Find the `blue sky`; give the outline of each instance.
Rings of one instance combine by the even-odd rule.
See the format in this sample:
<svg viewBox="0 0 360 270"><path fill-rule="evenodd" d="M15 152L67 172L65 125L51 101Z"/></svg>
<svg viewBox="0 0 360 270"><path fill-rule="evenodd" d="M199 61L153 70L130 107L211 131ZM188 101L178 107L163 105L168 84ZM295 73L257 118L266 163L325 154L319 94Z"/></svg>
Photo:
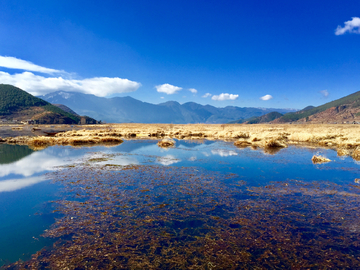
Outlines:
<svg viewBox="0 0 360 270"><path fill-rule="evenodd" d="M1 2L0 17L0 83L12 83L33 94L38 95L58 90L83 92L104 96L131 96L146 102L157 103L173 100L183 103L191 101L222 107L230 105L245 107L300 108L310 105L319 105L360 90L360 0L340 1L265 1L189 1L185 0L159 1L90 1L6 0Z"/></svg>

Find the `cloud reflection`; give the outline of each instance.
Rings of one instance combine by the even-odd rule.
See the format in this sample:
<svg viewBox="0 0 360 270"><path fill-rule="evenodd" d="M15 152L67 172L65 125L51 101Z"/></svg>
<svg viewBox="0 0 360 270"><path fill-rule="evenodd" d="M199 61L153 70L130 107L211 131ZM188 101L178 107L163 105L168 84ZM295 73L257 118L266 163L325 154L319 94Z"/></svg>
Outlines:
<svg viewBox="0 0 360 270"><path fill-rule="evenodd" d="M166 166L176 163L180 162L182 160L180 160L176 158L172 155L165 155L167 156L159 157L157 158L157 162L165 166Z"/></svg>
<svg viewBox="0 0 360 270"><path fill-rule="evenodd" d="M27 187L41 182L49 180L49 178L47 178L44 176L36 176L38 177L33 177L20 179L16 179L0 181L0 192L8 192L13 191Z"/></svg>
<svg viewBox="0 0 360 270"><path fill-rule="evenodd" d="M0 178L12 174L21 175L25 177L28 177L38 173L46 171L53 170L54 166L59 166L64 165L69 162L63 158L59 158L56 156L50 155L46 151L36 152L20 160L10 164L4 164L0 165Z"/></svg>
<svg viewBox="0 0 360 270"><path fill-rule="evenodd" d="M218 149L214 149L216 150L211 150L211 153L214 155L220 155L221 157L234 156L238 155L239 154L234 151L230 150Z"/></svg>

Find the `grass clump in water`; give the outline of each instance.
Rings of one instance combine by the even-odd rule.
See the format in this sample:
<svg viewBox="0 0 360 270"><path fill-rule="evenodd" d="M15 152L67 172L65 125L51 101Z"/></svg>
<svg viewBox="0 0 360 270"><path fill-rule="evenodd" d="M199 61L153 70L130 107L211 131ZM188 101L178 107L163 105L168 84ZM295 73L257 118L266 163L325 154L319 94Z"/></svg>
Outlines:
<svg viewBox="0 0 360 270"><path fill-rule="evenodd" d="M174 147L175 145L175 141L171 139L164 139L162 140L157 143L159 147L165 148L170 147Z"/></svg>
<svg viewBox="0 0 360 270"><path fill-rule="evenodd" d="M331 160L327 158L322 156L318 156L314 155L311 160L312 160L312 161L314 164L319 163L326 163L331 161Z"/></svg>

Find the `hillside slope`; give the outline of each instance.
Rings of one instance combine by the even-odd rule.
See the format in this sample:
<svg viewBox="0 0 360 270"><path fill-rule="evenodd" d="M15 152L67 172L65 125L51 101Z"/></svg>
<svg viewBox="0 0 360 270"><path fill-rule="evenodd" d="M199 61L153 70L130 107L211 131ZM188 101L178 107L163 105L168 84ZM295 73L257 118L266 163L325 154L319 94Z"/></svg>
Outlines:
<svg viewBox="0 0 360 270"><path fill-rule="evenodd" d="M78 116L68 113L57 107L52 105L48 102L34 96L14 86L5 84L0 84L0 119L5 119L23 121L31 119L36 121L41 124L76 124L81 120Z"/></svg>
<svg viewBox="0 0 360 270"><path fill-rule="evenodd" d="M74 115L79 116L79 114L78 114L72 110L68 107L62 104L51 104L63 110L64 111Z"/></svg>
<svg viewBox="0 0 360 270"><path fill-rule="evenodd" d="M267 123L272 121L283 116L284 115L278 112L270 112L270 113L257 117L252 117L244 120L240 120L229 122L229 124L234 124L239 123L250 124Z"/></svg>
<svg viewBox="0 0 360 270"><path fill-rule="evenodd" d="M307 107L300 111L293 113L288 113L277 119L273 121L273 123L302 122L327 123L339 122L340 123L344 122L359 121L360 119L360 91L354 93L339 99L332 101L320 106L316 107Z"/></svg>

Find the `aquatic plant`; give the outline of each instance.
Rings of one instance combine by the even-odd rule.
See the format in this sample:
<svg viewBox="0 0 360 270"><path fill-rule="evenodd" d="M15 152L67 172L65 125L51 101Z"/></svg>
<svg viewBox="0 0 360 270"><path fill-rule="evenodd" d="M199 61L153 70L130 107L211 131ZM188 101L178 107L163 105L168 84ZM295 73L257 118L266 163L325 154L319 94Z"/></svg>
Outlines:
<svg viewBox="0 0 360 270"><path fill-rule="evenodd" d="M81 166L64 168L49 175L64 186L64 198L56 202L62 216L43 236L59 239L52 248L40 251L27 262L17 262L4 268L12 269L145 269L330 269L357 268L360 262L360 217L358 213L360 204L360 189L357 185L344 187L326 182L305 183L297 180L280 181L264 186L251 186L233 174L225 174L196 168L153 166L90 166L86 162Z"/></svg>

